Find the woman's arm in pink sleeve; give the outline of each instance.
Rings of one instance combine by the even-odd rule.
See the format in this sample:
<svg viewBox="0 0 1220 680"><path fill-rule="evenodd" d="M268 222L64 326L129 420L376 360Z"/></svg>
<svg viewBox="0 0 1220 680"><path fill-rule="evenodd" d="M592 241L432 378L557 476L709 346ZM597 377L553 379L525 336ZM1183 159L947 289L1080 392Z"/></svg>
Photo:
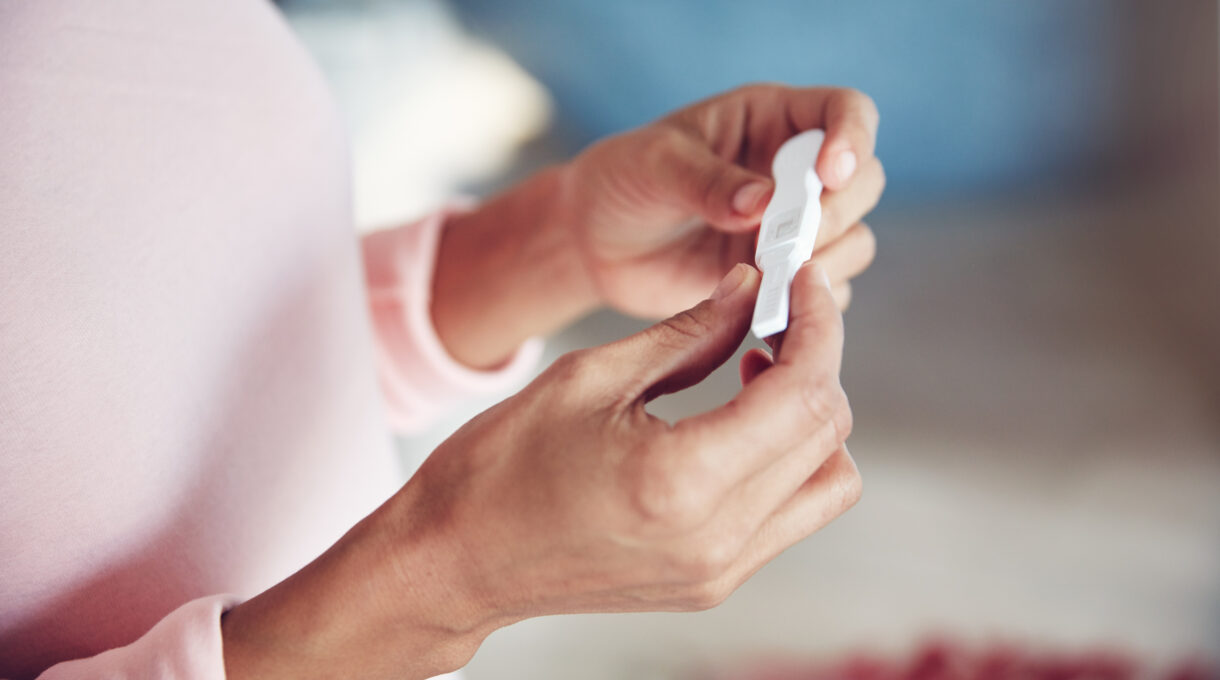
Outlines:
<svg viewBox="0 0 1220 680"><path fill-rule="evenodd" d="M39 676L39 680L61 680L87 678L106 678L110 680L157 678L164 680L226 680L220 622L223 612L236 603L236 599L226 595L217 595L191 601L170 613L139 639L128 645L108 650L91 657L62 662L48 669Z"/></svg>
<svg viewBox="0 0 1220 680"><path fill-rule="evenodd" d="M595 307L596 296L566 240L570 236L552 218L550 208L558 183L556 171L548 170L475 209L448 209L412 224L371 234L362 241L381 386L389 403L393 425L402 430L416 430L465 397L501 391L519 381L535 363L542 350L539 338L557 330Z"/></svg>

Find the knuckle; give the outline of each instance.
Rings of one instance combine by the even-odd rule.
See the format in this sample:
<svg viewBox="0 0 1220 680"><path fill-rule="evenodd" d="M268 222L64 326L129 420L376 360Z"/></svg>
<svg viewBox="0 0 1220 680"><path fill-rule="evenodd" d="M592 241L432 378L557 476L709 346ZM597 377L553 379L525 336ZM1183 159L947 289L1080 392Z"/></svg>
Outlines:
<svg viewBox="0 0 1220 680"><path fill-rule="evenodd" d="M636 515L647 527L665 534L683 533L703 523L710 512L710 503L704 491L691 475L680 475L656 465L642 465L632 486L634 490L631 497Z"/></svg>
<svg viewBox="0 0 1220 680"><path fill-rule="evenodd" d="M584 359L581 354L584 350L576 350L564 354L555 359L548 370L554 377L563 380L569 379L575 376L582 370L582 366Z"/></svg>
<svg viewBox="0 0 1220 680"><path fill-rule="evenodd" d="M887 175L883 163L879 160L875 160L876 168L876 173L878 177L877 182L877 193L879 197L882 194L887 184Z"/></svg>
<svg viewBox="0 0 1220 680"><path fill-rule="evenodd" d="M472 645L468 643L460 643L449 645L437 650L436 662L439 670L444 673L456 672L468 664L478 649L477 645Z"/></svg>
<svg viewBox="0 0 1220 680"><path fill-rule="evenodd" d="M727 574L737 558L737 550L732 541L722 538L718 538L713 540L705 541L683 556L679 562L681 572L687 581L700 584L717 581Z"/></svg>
<svg viewBox="0 0 1220 680"><path fill-rule="evenodd" d="M776 84L763 81L753 81L735 88L734 93L740 96L748 98L752 98L768 94L776 90Z"/></svg>
<svg viewBox="0 0 1220 680"><path fill-rule="evenodd" d="M702 338L713 330L711 306L705 302L691 309L682 311L660 322L656 327L658 331L658 341L665 345L678 344L685 345L685 340Z"/></svg>
<svg viewBox="0 0 1220 680"><path fill-rule="evenodd" d="M857 102L860 110L866 121L872 127L876 127L880 121L880 117L879 110L873 98L867 94L857 89L851 89L850 94Z"/></svg>
<svg viewBox="0 0 1220 680"><path fill-rule="evenodd" d="M717 166L700 162L698 144L691 136L690 130L683 128L679 123L672 122L653 125L640 141L639 160L642 167L659 169L663 176L672 178L683 194L682 199L698 205L709 206L719 200L725 173Z"/></svg>
<svg viewBox="0 0 1220 680"><path fill-rule="evenodd" d="M853 426L853 416L845 393L836 379L828 378L807 383L801 391L803 405L811 422L818 426L829 425L833 430L837 443L842 443L849 437Z"/></svg>
<svg viewBox="0 0 1220 680"><path fill-rule="evenodd" d="M590 349L582 349L569 352L557 358L547 371L550 377L559 384L577 389L586 387L597 380L599 370L594 351Z"/></svg>
<svg viewBox="0 0 1220 680"><path fill-rule="evenodd" d="M705 611L716 607L723 603L731 593L731 589L727 587L718 581L707 581L692 588L689 599L690 608L695 611Z"/></svg>
<svg viewBox="0 0 1220 680"><path fill-rule="evenodd" d="M647 128L645 133L641 137L638 150L640 164L647 168L657 168L667 166L673 158L678 138L681 134L678 128L672 125L659 124Z"/></svg>
<svg viewBox="0 0 1220 680"><path fill-rule="evenodd" d="M850 470L842 476L839 486L839 513L842 514L857 504L862 497L863 489L863 484L861 476L855 466L852 466Z"/></svg>
<svg viewBox="0 0 1220 680"><path fill-rule="evenodd" d="M782 110L785 105L785 99L791 95L793 88L783 83L771 81L754 81L737 87L730 92L730 96L735 99L738 105L752 107L757 106L764 110Z"/></svg>
<svg viewBox="0 0 1220 680"><path fill-rule="evenodd" d="M835 389L836 396L833 400L829 421L833 428L836 442L841 444L847 441L851 434L854 426L854 417L846 393L840 386Z"/></svg>
<svg viewBox="0 0 1220 680"><path fill-rule="evenodd" d="M865 263L870 263L875 259L877 248L877 244L876 235L868 225L860 222L857 228L859 241L863 259Z"/></svg>

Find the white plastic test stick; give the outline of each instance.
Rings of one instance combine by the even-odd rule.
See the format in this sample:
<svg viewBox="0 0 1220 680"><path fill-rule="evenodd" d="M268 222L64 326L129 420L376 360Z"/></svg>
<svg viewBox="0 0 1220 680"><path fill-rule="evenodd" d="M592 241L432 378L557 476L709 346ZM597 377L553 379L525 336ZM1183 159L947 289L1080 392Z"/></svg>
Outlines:
<svg viewBox="0 0 1220 680"><path fill-rule="evenodd" d="M776 185L774 193L766 208L761 222L755 260L763 275L752 323L752 331L760 340L787 329L789 314L789 302L791 282L800 266L811 257L821 219L820 196L823 186L813 167L824 138L823 130L809 130L792 137L780 147L772 163L772 171Z"/></svg>

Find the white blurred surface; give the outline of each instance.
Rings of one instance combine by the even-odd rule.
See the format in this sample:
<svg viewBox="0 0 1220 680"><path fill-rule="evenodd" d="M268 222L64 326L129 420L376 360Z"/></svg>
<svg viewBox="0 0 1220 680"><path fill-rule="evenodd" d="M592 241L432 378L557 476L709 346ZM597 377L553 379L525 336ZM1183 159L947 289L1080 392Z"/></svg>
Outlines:
<svg viewBox="0 0 1220 680"><path fill-rule="evenodd" d="M461 186L503 172L520 144L543 130L550 116L550 101L542 87L500 51L465 34L444 3L434 0L378 0L289 8L289 22L320 65L332 87L351 135L356 223L363 229L384 226L422 215L452 198Z"/></svg>

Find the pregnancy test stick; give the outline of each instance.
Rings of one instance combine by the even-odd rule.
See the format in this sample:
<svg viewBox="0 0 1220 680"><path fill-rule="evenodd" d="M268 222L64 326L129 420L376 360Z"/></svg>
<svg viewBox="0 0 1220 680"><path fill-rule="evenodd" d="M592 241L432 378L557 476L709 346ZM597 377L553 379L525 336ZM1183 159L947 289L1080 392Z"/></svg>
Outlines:
<svg viewBox="0 0 1220 680"><path fill-rule="evenodd" d="M755 336L762 339L785 330L788 326L790 285L799 267L811 257L821 219L820 196L823 186L813 167L824 138L823 130L809 130L792 137L779 148L772 163L772 172L776 185L774 193L764 212L760 228L755 261L763 275L752 322L752 330Z"/></svg>

